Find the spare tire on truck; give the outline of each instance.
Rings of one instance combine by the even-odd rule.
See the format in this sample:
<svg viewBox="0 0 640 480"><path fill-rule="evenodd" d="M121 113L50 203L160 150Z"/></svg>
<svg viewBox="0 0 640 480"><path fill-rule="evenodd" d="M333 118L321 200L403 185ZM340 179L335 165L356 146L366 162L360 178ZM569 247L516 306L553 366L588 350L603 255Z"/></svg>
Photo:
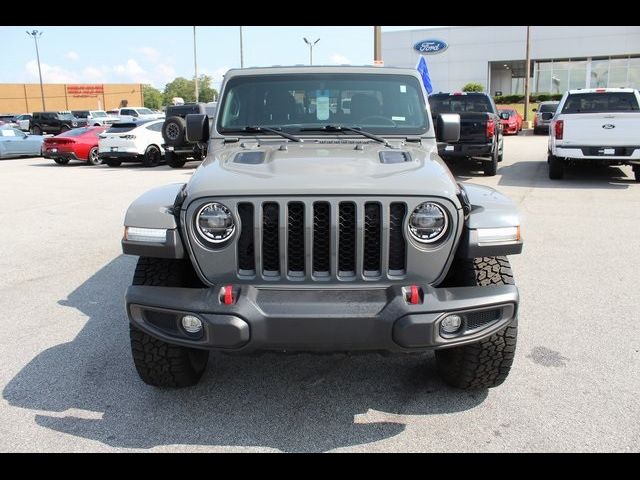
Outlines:
<svg viewBox="0 0 640 480"><path fill-rule="evenodd" d="M178 146L185 143L185 138L186 124L185 119L178 116L173 116L166 119L162 127L162 135L167 145Z"/></svg>

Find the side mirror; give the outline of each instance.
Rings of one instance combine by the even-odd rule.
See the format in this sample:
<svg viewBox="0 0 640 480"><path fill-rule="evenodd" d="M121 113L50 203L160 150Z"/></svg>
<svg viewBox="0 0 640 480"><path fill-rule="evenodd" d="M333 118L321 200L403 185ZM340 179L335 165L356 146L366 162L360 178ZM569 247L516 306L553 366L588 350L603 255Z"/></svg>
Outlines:
<svg viewBox="0 0 640 480"><path fill-rule="evenodd" d="M457 142L460 137L460 114L441 114L437 116L436 125L437 142Z"/></svg>
<svg viewBox="0 0 640 480"><path fill-rule="evenodd" d="M186 121L186 141L190 143L207 142L209 138L209 122L206 114L187 114L185 119Z"/></svg>
<svg viewBox="0 0 640 480"><path fill-rule="evenodd" d="M500 118L504 120L508 120L510 118L510 114L506 112L502 112L501 114L500 112Z"/></svg>
<svg viewBox="0 0 640 480"><path fill-rule="evenodd" d="M545 112L541 114L542 120L548 120L552 119L554 114L551 112Z"/></svg>
<svg viewBox="0 0 640 480"><path fill-rule="evenodd" d="M537 108L533 108L532 110L533 112L537 112L539 110Z"/></svg>

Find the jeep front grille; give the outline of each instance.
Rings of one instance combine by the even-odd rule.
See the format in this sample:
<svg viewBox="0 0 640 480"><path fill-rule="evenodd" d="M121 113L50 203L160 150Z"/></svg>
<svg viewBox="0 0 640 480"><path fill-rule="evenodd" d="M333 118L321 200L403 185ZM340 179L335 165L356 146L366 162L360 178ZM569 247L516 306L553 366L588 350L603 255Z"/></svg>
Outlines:
<svg viewBox="0 0 640 480"><path fill-rule="evenodd" d="M406 274L406 246L404 233L405 203L362 199L336 201L323 200L238 202L238 213L241 223L240 234L237 243L237 274L240 279L256 275L266 280L272 279L305 280L319 281L335 279L344 280L375 280L388 276L400 278Z"/></svg>

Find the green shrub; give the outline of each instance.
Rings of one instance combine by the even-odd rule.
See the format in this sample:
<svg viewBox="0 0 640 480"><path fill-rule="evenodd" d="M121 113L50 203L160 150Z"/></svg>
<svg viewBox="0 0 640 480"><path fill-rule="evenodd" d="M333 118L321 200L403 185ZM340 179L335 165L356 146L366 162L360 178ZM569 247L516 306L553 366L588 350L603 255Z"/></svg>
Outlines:
<svg viewBox="0 0 640 480"><path fill-rule="evenodd" d="M484 91L484 87L480 84L475 82L470 82L463 86L462 91L465 92L482 92Z"/></svg>

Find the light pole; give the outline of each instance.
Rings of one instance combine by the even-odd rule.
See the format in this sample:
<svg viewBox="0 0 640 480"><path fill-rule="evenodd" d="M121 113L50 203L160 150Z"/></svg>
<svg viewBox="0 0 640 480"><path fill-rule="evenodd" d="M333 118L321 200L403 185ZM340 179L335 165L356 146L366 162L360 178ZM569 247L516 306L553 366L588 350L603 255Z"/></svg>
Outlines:
<svg viewBox="0 0 640 480"><path fill-rule="evenodd" d="M196 26L193 26L193 35L194 55L194 59L195 81L195 98L196 104L199 100L198 76L197 64L196 47Z"/></svg>
<svg viewBox="0 0 640 480"><path fill-rule="evenodd" d="M243 27L241 26L239 26L240 42L240 67L243 68Z"/></svg>
<svg viewBox="0 0 640 480"><path fill-rule="evenodd" d="M310 53L310 65L313 65L313 55L312 57L313 48L320 40L320 38L314 41L316 42L311 42L305 37L303 37L304 41L309 45Z"/></svg>
<svg viewBox="0 0 640 480"><path fill-rule="evenodd" d="M527 122L528 120L529 100L530 88L529 78L530 76L530 26L526 26L526 58L524 86L525 101L524 110L524 121Z"/></svg>
<svg viewBox="0 0 640 480"><path fill-rule="evenodd" d="M381 26L374 26L374 65L382 65L381 42Z"/></svg>
<svg viewBox="0 0 640 480"><path fill-rule="evenodd" d="M40 63L39 54L38 43L37 39L41 36L43 32L36 30L30 31L25 32L30 36L32 36L35 42L37 58L38 67L40 84L42 103L42 107L43 111L46 111L43 83Z"/></svg>

